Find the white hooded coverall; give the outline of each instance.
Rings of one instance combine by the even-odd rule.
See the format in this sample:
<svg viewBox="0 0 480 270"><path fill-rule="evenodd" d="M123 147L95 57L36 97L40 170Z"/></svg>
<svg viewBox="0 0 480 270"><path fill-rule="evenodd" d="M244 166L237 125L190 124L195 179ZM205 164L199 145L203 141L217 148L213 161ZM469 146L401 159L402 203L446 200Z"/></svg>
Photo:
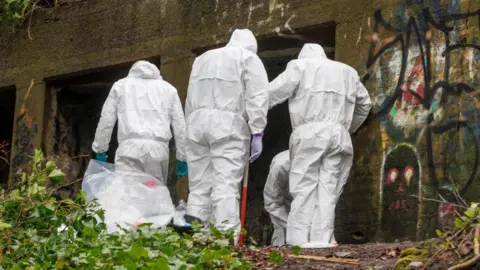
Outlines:
<svg viewBox="0 0 480 270"><path fill-rule="evenodd" d="M290 62L285 71L269 84L270 108L288 99L293 130L290 140L290 157L291 161L290 180L290 190L293 200L287 224L287 243L293 245L304 245L304 247L323 247L335 244L334 229L335 206L346 182L352 165L353 149L350 134L355 132L367 117L371 107L371 102L368 92L362 84L356 71L347 65L327 59L322 47L317 44L305 44L300 53L298 59Z"/></svg>
<svg viewBox="0 0 480 270"><path fill-rule="evenodd" d="M185 111L187 120L187 158L189 174L189 194L187 208L187 214L206 221L213 217L217 228L225 230L233 228L239 232L240 228L239 211L239 188L248 156L251 134L257 134L263 132L267 122L268 100L268 78L262 62L256 54L257 48L257 42L252 32L246 29L234 31L230 41L225 47L208 51L195 59L189 82Z"/></svg>
<svg viewBox="0 0 480 270"><path fill-rule="evenodd" d="M292 200L293 199L289 191L289 179L290 163L289 150L278 153L274 158L273 158L263 193L265 209L270 215L274 230L271 242L275 246L280 246L285 244L288 213L289 213Z"/></svg>
<svg viewBox="0 0 480 270"><path fill-rule="evenodd" d="M177 160L186 161L184 149L186 142L186 129L184 116L180 100L176 89L170 84L162 79L159 69L154 65L146 61L138 61L132 66L127 77L116 82L113 86L103 107L100 120L98 124L92 148L95 153L102 153L107 151L115 123L118 118L118 138L119 146L116 152L115 163L115 170L120 173L136 171L148 173L166 185L167 178L169 153L168 143L172 136L170 126L172 126L175 137Z"/></svg>

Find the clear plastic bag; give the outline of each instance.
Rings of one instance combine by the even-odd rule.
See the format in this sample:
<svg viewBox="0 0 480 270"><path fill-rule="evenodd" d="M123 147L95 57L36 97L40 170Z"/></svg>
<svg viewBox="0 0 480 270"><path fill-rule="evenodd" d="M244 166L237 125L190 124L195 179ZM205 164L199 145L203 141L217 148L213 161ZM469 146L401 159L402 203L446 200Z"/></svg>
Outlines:
<svg viewBox="0 0 480 270"><path fill-rule="evenodd" d="M105 223L109 233L122 231L118 227L135 230L136 226L143 223L152 223L152 227L161 227L166 225L171 222L175 214L175 209L170 196L168 188L159 181L146 173L140 172L135 172L115 171L113 164L106 163L91 159L82 184L82 189L90 199L97 199L100 205L105 211Z"/></svg>

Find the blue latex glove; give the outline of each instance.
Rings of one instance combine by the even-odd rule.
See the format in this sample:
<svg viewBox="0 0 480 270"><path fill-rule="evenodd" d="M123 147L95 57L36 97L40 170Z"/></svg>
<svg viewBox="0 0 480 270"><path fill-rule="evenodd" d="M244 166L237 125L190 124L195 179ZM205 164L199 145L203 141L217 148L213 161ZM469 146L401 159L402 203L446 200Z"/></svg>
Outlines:
<svg viewBox="0 0 480 270"><path fill-rule="evenodd" d="M96 155L96 159L103 162L106 162L108 157L106 153L97 153Z"/></svg>
<svg viewBox="0 0 480 270"><path fill-rule="evenodd" d="M251 163L255 161L261 155L263 148L263 144L262 140L263 136L263 132L259 134L254 134L251 143L251 152L250 161Z"/></svg>
<svg viewBox="0 0 480 270"><path fill-rule="evenodd" d="M177 160L176 168L175 172L176 172L178 178L180 178L187 174L188 174L188 167L186 162L178 161Z"/></svg>

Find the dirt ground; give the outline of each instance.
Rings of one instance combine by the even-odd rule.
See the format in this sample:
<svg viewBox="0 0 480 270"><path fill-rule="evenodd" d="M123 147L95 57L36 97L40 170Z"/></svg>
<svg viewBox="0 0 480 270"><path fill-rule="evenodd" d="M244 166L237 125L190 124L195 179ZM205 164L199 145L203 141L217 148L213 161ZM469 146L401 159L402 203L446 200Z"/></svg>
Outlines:
<svg viewBox="0 0 480 270"><path fill-rule="evenodd" d="M336 257L343 259L359 259L359 265L340 263L334 263L302 258L297 258L290 254L287 247L278 250L284 258L282 262L278 264L273 264L269 263L269 259L267 253L271 250L267 248L255 254L250 254L257 262L254 269L373 269L377 270L386 269L393 269L400 253L404 249L417 246L421 243L409 242L403 242L399 243L373 243L358 245L342 245L338 247L326 249L302 249L300 255L323 257L331 258Z"/></svg>
<svg viewBox="0 0 480 270"><path fill-rule="evenodd" d="M268 247L258 250L253 250L245 251L245 259L249 259L254 262L254 269L328 269L350 269L381 270L394 269L396 263L399 258L401 251L409 248L422 246L422 242L402 242L398 243L372 243L357 245L342 245L334 248L320 249L302 249L298 257L292 255L289 247L282 247L278 248ZM439 257L435 257L436 259L427 261L425 265L418 269L441 270L447 269L456 263L452 256L443 256L443 258ZM269 254L272 250L276 251L278 255L284 256L280 263L275 264L271 263ZM466 269L480 270L480 264L478 263ZM331 262L315 260L319 258L342 261L340 262ZM350 262L357 260L356 264L345 263L350 260Z"/></svg>

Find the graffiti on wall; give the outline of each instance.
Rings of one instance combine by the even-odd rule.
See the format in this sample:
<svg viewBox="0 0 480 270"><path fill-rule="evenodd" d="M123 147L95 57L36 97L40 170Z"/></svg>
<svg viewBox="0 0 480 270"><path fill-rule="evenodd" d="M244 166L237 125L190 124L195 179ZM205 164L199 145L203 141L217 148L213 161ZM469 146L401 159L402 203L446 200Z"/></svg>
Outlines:
<svg viewBox="0 0 480 270"><path fill-rule="evenodd" d="M415 0L402 3L396 7L394 15L387 19L380 9L375 12L372 33L368 38L371 42L366 68L367 72L361 80L373 91L374 115L380 120L384 153L387 153L382 171L383 178L381 182L381 225L385 230L390 221L403 216L409 215L416 220L419 209L416 203L403 203L403 196L412 192L421 196L422 192L417 189L405 189L405 183L426 183L430 189L442 199L455 200L451 188L458 190L460 195L465 196L478 177L479 153L479 135L480 101L477 89L480 89L480 49L479 38L480 10L469 12L469 6L458 1L431 1ZM445 206L439 207L438 215L442 218L448 217L451 209ZM419 157L409 152L406 147L396 147L400 144L408 144L419 153ZM424 173L419 174L419 159L424 167ZM406 172L411 180L406 181ZM405 233L400 229L399 236ZM396 161L398 165L392 166Z"/></svg>
<svg viewBox="0 0 480 270"><path fill-rule="evenodd" d="M382 180L383 184L382 209L382 219L381 227L383 231L390 231L387 240L393 240L405 237L409 235L415 234L418 215L418 206L416 198L410 195L419 195L420 183L420 173L421 169L415 149L407 144L400 144L388 153L383 168L383 175Z"/></svg>

